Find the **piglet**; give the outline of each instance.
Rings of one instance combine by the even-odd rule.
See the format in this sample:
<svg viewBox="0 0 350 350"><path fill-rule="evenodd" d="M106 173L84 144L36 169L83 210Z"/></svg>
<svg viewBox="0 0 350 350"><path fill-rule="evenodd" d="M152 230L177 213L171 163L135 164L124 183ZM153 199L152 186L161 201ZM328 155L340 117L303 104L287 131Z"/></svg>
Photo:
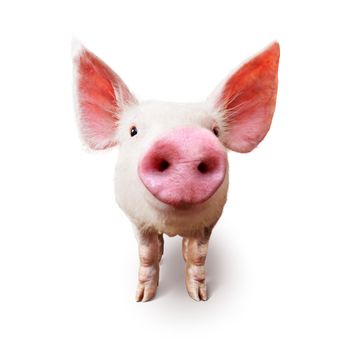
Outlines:
<svg viewBox="0 0 350 350"><path fill-rule="evenodd" d="M119 153L115 174L115 194L117 203L130 219L136 232L140 264L136 297L136 301L148 301L155 296L159 280L159 265L163 252L163 234L170 236L178 235L182 237L182 249L185 262L186 287L189 295L196 301L208 299L206 283L205 263L211 233L221 214L226 201L228 186L227 150L245 153L254 149L263 139L269 130L275 108L278 83L279 44L275 42L243 65L214 91L205 102L189 104L161 102L139 102L118 75L93 53L80 45L74 56L76 107L82 138L91 149L98 150L119 146Z"/></svg>

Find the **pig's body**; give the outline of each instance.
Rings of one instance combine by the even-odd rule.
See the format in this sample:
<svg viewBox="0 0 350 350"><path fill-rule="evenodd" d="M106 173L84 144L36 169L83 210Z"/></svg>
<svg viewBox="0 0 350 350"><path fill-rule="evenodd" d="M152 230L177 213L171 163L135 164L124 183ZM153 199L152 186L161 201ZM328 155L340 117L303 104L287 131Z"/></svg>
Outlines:
<svg viewBox="0 0 350 350"><path fill-rule="evenodd" d="M159 280L159 264L163 251L163 232L170 236L179 235L183 237L183 256L186 263L186 285L189 295L196 300L206 300L205 263L210 235L221 214L226 201L228 186L227 148L244 154L255 148L265 136L269 129L274 111L277 92L277 79L279 55L279 45L275 43L245 64L225 81L204 103L182 104L159 102L138 102L120 78L101 60L83 47L79 47L75 55L77 111L83 140L93 149L103 149L119 145L119 154L115 174L115 192L117 202L133 223L138 241L140 262L138 286L136 296L136 301L148 301L154 297Z"/></svg>

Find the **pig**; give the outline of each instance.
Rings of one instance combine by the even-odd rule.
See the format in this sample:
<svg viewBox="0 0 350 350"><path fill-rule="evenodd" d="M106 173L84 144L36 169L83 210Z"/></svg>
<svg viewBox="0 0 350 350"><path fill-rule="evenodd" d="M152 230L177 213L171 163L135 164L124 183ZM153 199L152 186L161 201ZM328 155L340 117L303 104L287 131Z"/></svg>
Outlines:
<svg viewBox="0 0 350 350"><path fill-rule="evenodd" d="M270 128L275 108L278 84L279 44L275 42L245 63L218 86L202 103L177 103L146 101L139 102L118 75L98 57L80 44L75 50L73 57L75 77L75 101L80 131L83 140L93 151L119 146L119 154L115 170L115 195L117 203L130 219L138 241L139 267L136 300L146 302L155 297L159 280L159 266L164 248L163 234L170 236L179 235L182 239L182 251L185 264L185 281L189 296L197 301L208 299L205 265L209 241L213 229L220 217L227 199L228 185L228 169L227 150L244 153L251 151L262 141Z"/></svg>

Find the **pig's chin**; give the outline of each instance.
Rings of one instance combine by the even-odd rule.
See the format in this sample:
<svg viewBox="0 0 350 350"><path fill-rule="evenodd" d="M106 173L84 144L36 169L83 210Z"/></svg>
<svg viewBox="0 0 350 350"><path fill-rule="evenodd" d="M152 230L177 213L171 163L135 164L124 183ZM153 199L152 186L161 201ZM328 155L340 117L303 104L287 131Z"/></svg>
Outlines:
<svg viewBox="0 0 350 350"><path fill-rule="evenodd" d="M204 202L200 203L194 203L180 202L175 204L171 204L158 200L157 200L164 209L170 211L179 211L183 212L188 211L192 211L200 208Z"/></svg>
<svg viewBox="0 0 350 350"><path fill-rule="evenodd" d="M188 210L193 210L194 207L198 207L201 203L193 203L179 202L181 203L173 204L166 204L174 210L179 210L183 211Z"/></svg>
<svg viewBox="0 0 350 350"><path fill-rule="evenodd" d="M163 200L155 196L145 188L147 192L147 200L150 205L156 209L160 211L169 212L178 212L182 214L189 212L191 213L202 210L203 207L210 205L211 200L215 195L216 191L210 196L200 201L191 201L178 199L176 200Z"/></svg>

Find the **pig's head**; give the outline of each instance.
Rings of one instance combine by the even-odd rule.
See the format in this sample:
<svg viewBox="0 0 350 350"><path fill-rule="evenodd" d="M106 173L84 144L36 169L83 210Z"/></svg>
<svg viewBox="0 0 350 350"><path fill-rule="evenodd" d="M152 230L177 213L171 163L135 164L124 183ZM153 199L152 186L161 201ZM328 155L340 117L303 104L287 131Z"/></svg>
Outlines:
<svg viewBox="0 0 350 350"><path fill-rule="evenodd" d="M226 198L228 182L228 171L226 149L244 153L249 152L256 147L268 132L275 108L279 54L279 45L275 43L247 62L224 82L205 102L193 104L181 104L157 102L138 102L118 75L113 72L107 65L87 49L80 47L75 56L77 107L82 137L90 148L98 150L115 146L119 146L119 155L116 169L116 197L119 204L137 225L146 225L155 226L160 230L177 230L177 226L189 225L193 228L199 225L207 226L215 223L221 214Z"/></svg>

